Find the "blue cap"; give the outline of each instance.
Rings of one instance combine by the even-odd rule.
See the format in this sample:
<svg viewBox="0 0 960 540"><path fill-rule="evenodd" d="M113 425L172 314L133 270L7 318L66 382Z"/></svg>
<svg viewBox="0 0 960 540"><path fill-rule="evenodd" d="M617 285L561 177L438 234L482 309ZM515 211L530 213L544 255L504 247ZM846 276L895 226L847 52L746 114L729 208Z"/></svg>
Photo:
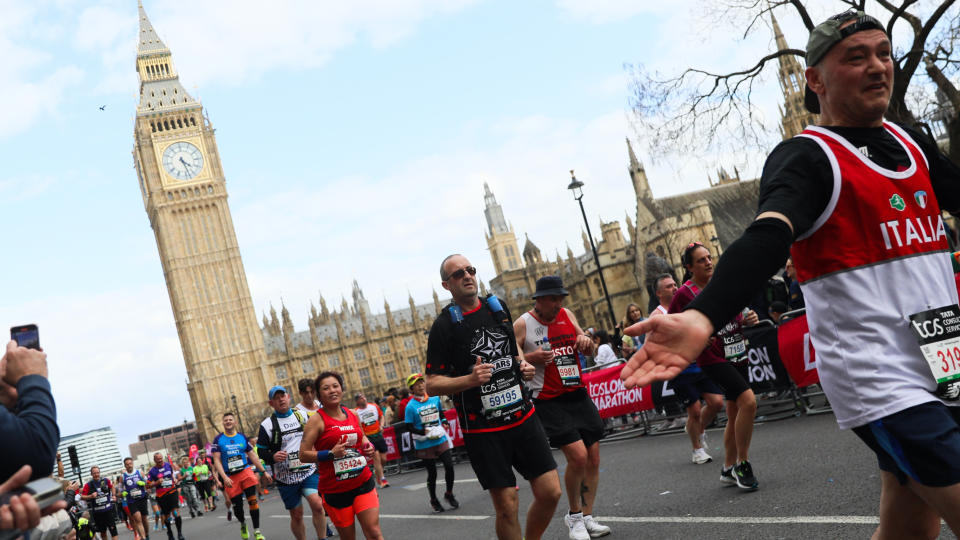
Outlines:
<svg viewBox="0 0 960 540"><path fill-rule="evenodd" d="M288 393L284 387L282 386L276 385L278 386L273 386L268 392L268 399L273 399L274 395L278 392L282 392L286 394Z"/></svg>

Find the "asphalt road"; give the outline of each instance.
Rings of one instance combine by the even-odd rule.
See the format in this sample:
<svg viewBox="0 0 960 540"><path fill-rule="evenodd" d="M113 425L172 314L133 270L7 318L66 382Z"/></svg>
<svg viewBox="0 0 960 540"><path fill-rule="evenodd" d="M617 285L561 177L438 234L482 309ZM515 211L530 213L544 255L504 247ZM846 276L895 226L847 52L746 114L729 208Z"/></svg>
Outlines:
<svg viewBox="0 0 960 540"><path fill-rule="evenodd" d="M594 514L614 531L608 538L753 539L869 538L876 526L879 501L879 479L874 456L850 431L839 431L831 414L782 420L756 425L750 457L760 484L760 489L752 494L719 484L721 430L710 430L708 439L715 462L704 465L691 464L689 442L684 434L649 436L601 443L600 491ZM492 506L488 496L481 490L468 463L457 464L456 493L461 505L459 510L435 514L429 508L423 470L390 476L392 487L381 491L381 523L386 539L495 539ZM240 538L237 521L227 522L222 505L215 513L183 521L186 540ZM270 493L262 504L262 530L269 540L292 538L288 517L275 491ZM561 518L568 506L564 495L545 538L566 539L568 535ZM531 501L530 487L521 481L521 510ZM559 451L555 454L562 474L565 462ZM944 525L942 538L955 538ZM153 538L163 540L163 533L151 533Z"/></svg>

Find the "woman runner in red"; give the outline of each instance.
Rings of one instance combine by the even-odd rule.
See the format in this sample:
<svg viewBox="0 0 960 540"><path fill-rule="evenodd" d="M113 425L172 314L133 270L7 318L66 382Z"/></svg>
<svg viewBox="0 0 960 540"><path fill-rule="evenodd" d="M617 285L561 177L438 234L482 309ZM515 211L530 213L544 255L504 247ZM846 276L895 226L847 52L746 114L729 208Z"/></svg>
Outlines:
<svg viewBox="0 0 960 540"><path fill-rule="evenodd" d="M343 394L343 378L339 373L326 371L320 374L315 381L316 392L322 407L311 417L305 427L300 452L300 460L307 462L315 461L318 465L319 489L327 515L336 527L342 540L355 540L355 519L359 522L365 538L369 540L383 540L379 520L379 501L373 476L367 465L367 460L372 459L375 448L364 435L357 415L340 404Z"/></svg>

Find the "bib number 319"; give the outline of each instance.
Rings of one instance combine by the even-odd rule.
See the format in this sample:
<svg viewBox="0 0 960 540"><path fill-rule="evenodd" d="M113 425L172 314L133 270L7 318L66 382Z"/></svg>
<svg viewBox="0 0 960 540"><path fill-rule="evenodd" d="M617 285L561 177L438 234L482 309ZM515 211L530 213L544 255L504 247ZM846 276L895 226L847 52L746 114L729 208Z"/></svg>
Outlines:
<svg viewBox="0 0 960 540"><path fill-rule="evenodd" d="M911 330L917 338L922 353L934 378L938 384L936 395L942 399L953 400L960 398L960 306L950 305L914 314L909 317Z"/></svg>

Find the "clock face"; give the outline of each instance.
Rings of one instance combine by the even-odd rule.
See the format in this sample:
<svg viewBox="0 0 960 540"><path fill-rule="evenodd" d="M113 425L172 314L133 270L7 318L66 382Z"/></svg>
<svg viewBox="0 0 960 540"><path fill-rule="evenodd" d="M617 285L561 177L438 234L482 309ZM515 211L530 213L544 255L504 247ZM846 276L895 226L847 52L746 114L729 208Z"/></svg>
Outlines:
<svg viewBox="0 0 960 540"><path fill-rule="evenodd" d="M171 144L164 150L162 158L162 164L170 176L180 180L188 180L193 178L199 174L203 167L203 156L199 149L191 143L182 141Z"/></svg>

